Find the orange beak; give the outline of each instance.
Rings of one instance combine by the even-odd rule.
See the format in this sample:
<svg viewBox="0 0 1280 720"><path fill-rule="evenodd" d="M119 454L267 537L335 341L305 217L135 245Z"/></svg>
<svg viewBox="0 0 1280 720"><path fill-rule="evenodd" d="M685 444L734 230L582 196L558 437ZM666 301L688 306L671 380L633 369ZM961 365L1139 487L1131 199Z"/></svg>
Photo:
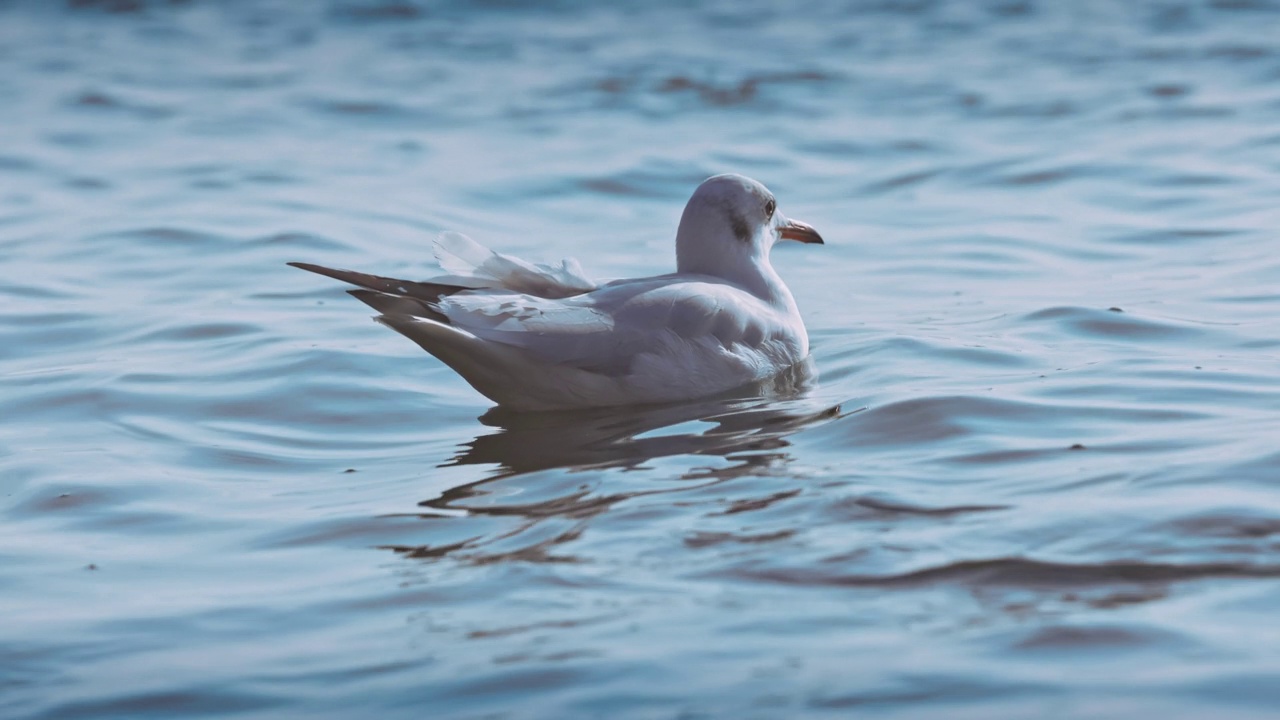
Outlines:
<svg viewBox="0 0 1280 720"><path fill-rule="evenodd" d="M811 226L806 223L788 218L784 218L778 226L780 237L784 239L793 240L808 244L825 244L820 234Z"/></svg>

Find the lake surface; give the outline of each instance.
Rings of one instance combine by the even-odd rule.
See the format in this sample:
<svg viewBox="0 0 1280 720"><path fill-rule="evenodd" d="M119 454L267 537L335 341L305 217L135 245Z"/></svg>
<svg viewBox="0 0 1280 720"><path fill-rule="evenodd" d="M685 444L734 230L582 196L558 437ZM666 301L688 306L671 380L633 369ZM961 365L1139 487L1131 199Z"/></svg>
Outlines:
<svg viewBox="0 0 1280 720"><path fill-rule="evenodd" d="M185 2L0 2L0 718L714 718L1273 717L1280 700L1280 10L1275 2L796 2L652 2L621 9L585 3ZM811 332L815 371L796 392L670 407L537 415L504 414L414 344L378 325L337 283L284 266L298 260L410 278L432 275L431 238L448 229L535 261L574 256L599 278L668 272L682 204L703 178L738 171L768 184L786 214L817 226L828 245L777 247L774 263L794 290Z"/></svg>

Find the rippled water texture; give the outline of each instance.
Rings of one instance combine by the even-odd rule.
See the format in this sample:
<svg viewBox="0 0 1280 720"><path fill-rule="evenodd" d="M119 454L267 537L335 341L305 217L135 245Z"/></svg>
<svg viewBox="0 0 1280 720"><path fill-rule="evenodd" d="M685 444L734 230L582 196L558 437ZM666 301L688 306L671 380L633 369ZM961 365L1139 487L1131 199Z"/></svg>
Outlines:
<svg viewBox="0 0 1280 720"><path fill-rule="evenodd" d="M572 1L548 6L360 0L305 2L0 1L0 718L323 718L1274 717L1280 698L1280 11L1272 2L921 2L637 4L628 11ZM632 276L669 270L675 225L687 196L704 176L732 170L769 184L786 213L819 227L828 245L779 247L774 257L810 325L817 374L800 391L671 407L552 415L500 413L441 364L381 326L335 283L284 266L298 260L409 277L427 275L433 235L451 229L531 260L577 256L594 276Z"/></svg>

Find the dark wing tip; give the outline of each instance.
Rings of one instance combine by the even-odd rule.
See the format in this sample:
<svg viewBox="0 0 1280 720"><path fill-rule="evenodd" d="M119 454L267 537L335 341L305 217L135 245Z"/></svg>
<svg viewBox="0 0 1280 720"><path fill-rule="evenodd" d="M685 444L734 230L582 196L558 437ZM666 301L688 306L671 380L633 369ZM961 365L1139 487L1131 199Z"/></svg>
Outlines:
<svg viewBox="0 0 1280 720"><path fill-rule="evenodd" d="M384 315L391 315L427 318L445 324L450 324L448 318L431 306L429 302L418 298L404 295L394 295L366 289L353 289L346 292Z"/></svg>
<svg viewBox="0 0 1280 720"><path fill-rule="evenodd" d="M315 273L380 293L396 296L402 296L414 298L431 303L436 302L442 297L461 291L464 287L438 283L409 281L346 270L335 269L309 263L297 262L288 262L287 265Z"/></svg>

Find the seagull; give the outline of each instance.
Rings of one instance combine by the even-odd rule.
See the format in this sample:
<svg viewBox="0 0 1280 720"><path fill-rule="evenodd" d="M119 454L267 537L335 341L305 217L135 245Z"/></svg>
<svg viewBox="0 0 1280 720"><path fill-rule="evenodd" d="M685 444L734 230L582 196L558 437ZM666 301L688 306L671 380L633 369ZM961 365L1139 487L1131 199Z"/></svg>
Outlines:
<svg viewBox="0 0 1280 720"><path fill-rule="evenodd" d="M809 357L808 335L794 297L770 263L769 252L779 239L823 245L822 236L810 225L783 216L772 193L759 182L737 174L709 177L697 188L686 205L676 233L676 271L670 274L598 283L587 278L571 258L556 265L533 263L490 250L460 233L443 233L435 242L436 259L446 274L419 283L299 262L287 264L355 285L349 293L381 313L375 319L415 342L500 406L521 412L677 402L716 395L773 378Z"/></svg>

